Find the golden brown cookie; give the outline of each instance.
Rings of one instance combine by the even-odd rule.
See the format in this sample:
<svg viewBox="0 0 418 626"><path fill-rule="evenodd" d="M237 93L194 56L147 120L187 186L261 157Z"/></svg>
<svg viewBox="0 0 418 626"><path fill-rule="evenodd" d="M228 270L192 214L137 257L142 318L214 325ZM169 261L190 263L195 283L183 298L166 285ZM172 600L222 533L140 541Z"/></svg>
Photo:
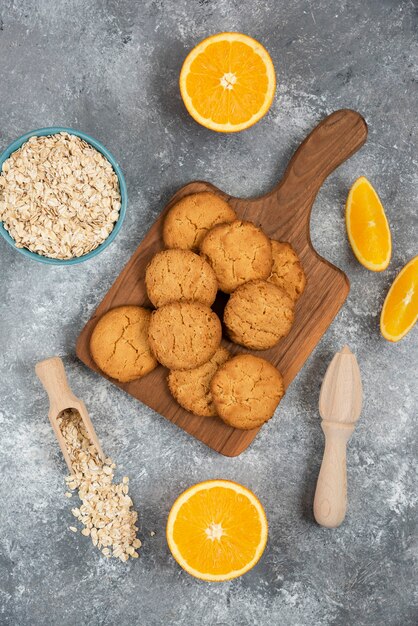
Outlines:
<svg viewBox="0 0 418 626"><path fill-rule="evenodd" d="M170 249L159 252L152 259L146 268L145 281L148 296L154 307L160 307L174 301L196 301L209 306L213 305L217 292L217 279L210 265L200 256L189 250Z"/></svg>
<svg viewBox="0 0 418 626"><path fill-rule="evenodd" d="M151 316L151 312L144 308L136 306L123 306L113 309L104 314L97 323L92 333L90 341L90 351L93 359L100 369L109 376L121 382L129 382L146 374L151 371L157 366L157 362L151 351L148 341L148 330Z"/></svg>
<svg viewBox="0 0 418 626"><path fill-rule="evenodd" d="M295 302L304 291L306 284L306 277L298 257L292 246L288 243L271 240L272 247L273 265L271 273L268 281L284 289Z"/></svg>
<svg viewBox="0 0 418 626"><path fill-rule="evenodd" d="M175 302L163 306L152 313L149 329L149 343L154 354L160 363L172 370L196 368L210 359L216 351L220 344L222 331L220 321L216 314L207 306L196 302Z"/></svg>
<svg viewBox="0 0 418 626"><path fill-rule="evenodd" d="M216 226L207 233L203 239L200 247L201 253L208 261L212 267L217 277L219 288L226 293L231 293L239 286L251 280L266 279L270 275L272 266L272 254L270 241L260 228L247 221L236 220L230 223Z"/></svg>
<svg viewBox="0 0 418 626"><path fill-rule="evenodd" d="M294 302L284 290L266 281L252 281L240 286L230 297L224 311L224 322L227 328L229 337L235 342L251 349L262 350L270 348L289 332L294 320Z"/></svg>
<svg viewBox="0 0 418 626"><path fill-rule="evenodd" d="M163 237L166 248L193 249L197 250L203 237L214 225L232 221L236 219L236 214L230 205L217 195L209 192L202 192L186 196L174 205L168 212L163 225Z"/></svg>
<svg viewBox="0 0 418 626"><path fill-rule="evenodd" d="M215 416L217 415L210 390L210 383L218 368L230 358L230 354L226 348L220 346L210 360L197 368L186 370L181 370L171 371L168 376L168 383L170 391L179 404L188 411L201 416Z"/></svg>
<svg viewBox="0 0 418 626"><path fill-rule="evenodd" d="M213 377L210 386L214 403L218 414L224 422L236 428L248 430L258 427L271 418L284 393L284 387L282 375L272 364L261 358L247 354L241 354L229 360L219 368Z"/></svg>

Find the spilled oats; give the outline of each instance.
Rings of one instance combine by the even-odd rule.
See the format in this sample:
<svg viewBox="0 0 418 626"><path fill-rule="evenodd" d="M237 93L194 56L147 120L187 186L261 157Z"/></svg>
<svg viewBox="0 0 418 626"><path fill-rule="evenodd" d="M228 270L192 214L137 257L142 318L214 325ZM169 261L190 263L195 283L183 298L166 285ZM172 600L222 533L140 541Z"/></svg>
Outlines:
<svg viewBox="0 0 418 626"><path fill-rule="evenodd" d="M123 561L139 556L137 550L141 545L141 541L136 536L138 529L137 523L138 513L132 509L133 503L128 494L129 477L124 477L120 484L113 483L115 465L109 457L103 462L91 441L81 419L79 412L74 409L67 409L60 414L57 421L66 443L73 471L72 475L66 478L67 488L77 491L82 505L71 509L73 515L84 527L81 531L82 535L91 537L93 544L99 548L106 557L116 557ZM70 526L71 532L77 532L76 527Z"/></svg>

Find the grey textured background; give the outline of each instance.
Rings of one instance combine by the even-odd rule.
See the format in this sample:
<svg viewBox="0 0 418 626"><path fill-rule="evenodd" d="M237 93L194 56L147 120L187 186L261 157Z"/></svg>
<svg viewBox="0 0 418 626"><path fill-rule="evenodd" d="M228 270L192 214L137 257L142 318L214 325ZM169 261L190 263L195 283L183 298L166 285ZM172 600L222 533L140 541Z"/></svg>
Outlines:
<svg viewBox="0 0 418 626"><path fill-rule="evenodd" d="M2 0L0 7L0 145L2 149L26 130L56 124L78 127L98 138L116 155L126 175L130 198L127 220L115 243L96 259L72 268L54 268L28 261L1 241L0 425L0 624L5 625L252 625L410 625L418 623L417 572L417 329L396 346L383 341L378 332L379 313L386 291L397 271L417 252L418 9L414 1L284 0L155 1L113 0ZM173 191L191 179L207 179L233 195L249 196L264 192L278 179L297 144L325 114L342 107L356 108L367 118L370 139L364 148L330 177L319 194L312 217L312 239L318 251L349 274L352 289L346 304L290 389L277 414L242 457L231 459L219 456L81 365L74 356L75 338ZM33 372L35 361L56 354L63 356L72 388L86 402L104 448L131 478L132 497L141 515L142 558L127 565L106 561L87 539L69 532L71 503L63 496L65 467L47 419L47 399ZM188 485L213 477L231 478L251 487L264 503L270 524L269 544L259 565L242 579L223 584L202 584L181 571L170 556L164 537L165 521L173 499ZM188 50L205 36L223 30L238 30L258 38L270 51L277 71L278 87L273 106L264 120L246 132L224 137L200 127L186 114L177 87L179 68ZM345 524L336 531L323 530L312 521L312 502L323 446L317 406L320 383L330 358L346 341L357 354L363 375L365 398L363 413L348 450L349 508ZM395 244L390 268L382 274L371 274L356 262L347 243L343 215L345 197L353 180L363 173L376 185L386 208Z"/></svg>

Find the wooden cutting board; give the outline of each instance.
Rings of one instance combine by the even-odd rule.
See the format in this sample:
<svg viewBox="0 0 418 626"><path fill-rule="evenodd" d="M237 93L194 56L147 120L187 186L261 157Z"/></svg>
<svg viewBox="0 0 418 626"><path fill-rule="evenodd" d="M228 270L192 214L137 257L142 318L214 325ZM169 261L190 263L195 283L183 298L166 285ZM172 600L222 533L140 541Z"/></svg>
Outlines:
<svg viewBox="0 0 418 626"><path fill-rule="evenodd" d="M77 342L76 352L81 361L103 376L90 357L89 346L90 336L96 322L106 311L117 306L133 304L150 307L144 284L145 268L152 256L163 248L162 225L165 214L173 204L186 195L202 191L210 191L219 195L230 203L240 217L253 222L264 230L269 237L291 243L300 258L307 277L307 286L296 307L295 322L288 336L271 349L256 353L274 363L283 374L286 388L297 374L343 304L349 292L349 281L343 272L318 255L311 244L309 226L311 209L318 191L328 175L363 145L367 137L367 125L359 114L350 110L340 110L327 117L312 131L293 156L281 182L264 196L253 199L243 199L231 197L207 182L192 182L179 189L151 228L82 331ZM161 366L143 378L126 384L112 382L218 452L228 456L237 456L249 446L259 430L243 431L225 425L220 419L195 416L182 409L170 395L166 382L167 370ZM221 315L227 297L220 294L213 307ZM225 340L225 345L234 353L248 351ZM280 419L280 408L275 419ZM336 214L342 208L336 207Z"/></svg>

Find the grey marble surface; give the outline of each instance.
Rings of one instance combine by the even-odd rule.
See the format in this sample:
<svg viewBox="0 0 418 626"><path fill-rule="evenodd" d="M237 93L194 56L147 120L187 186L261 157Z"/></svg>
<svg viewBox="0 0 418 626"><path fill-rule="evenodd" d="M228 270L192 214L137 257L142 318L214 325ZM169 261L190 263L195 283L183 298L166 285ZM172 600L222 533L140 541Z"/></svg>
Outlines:
<svg viewBox="0 0 418 626"><path fill-rule="evenodd" d="M92 261L70 268L53 268L24 259L1 240L0 430L0 625L135 625L377 625L406 626L418 623L417 572L417 328L398 345L387 344L378 333L379 310L392 279L405 262L417 253L418 146L418 22L417 5L410 1L288 0L151 1L117 0L2 0L0 7L0 148L32 128L57 124L79 128L98 138L116 155L126 175L130 199L126 224L111 247ZM277 181L297 144L324 115L344 106L359 110L369 123L369 139L365 147L329 178L318 196L312 216L312 238L317 251L344 270L351 280L351 291L346 304L290 388L276 416L240 458L222 458L81 365L73 354L76 336L171 194L190 179L207 179L233 195L249 196L264 192ZM104 447L131 478L131 493L141 517L142 558L126 565L104 560L88 539L69 532L71 503L64 496L65 467L47 419L47 397L33 374L35 361L53 355L63 356L73 390L85 400ZM205 584L186 575L171 558L163 533L171 502L186 486L211 477L234 479L253 489L265 506L270 526L269 544L259 565L245 577L225 584ZM198 126L184 111L177 85L180 66L189 48L209 34L224 30L239 30L258 38L270 51L277 70L278 90L269 115L252 129L236 135L218 135ZM323 446L317 406L320 383L331 355L347 341L358 357L364 381L365 405L348 452L349 508L345 524L334 532L317 527L312 516L312 502ZM373 275L356 262L347 243L343 215L345 197L353 180L363 173L376 185L386 208L394 240L393 260L387 272Z"/></svg>

